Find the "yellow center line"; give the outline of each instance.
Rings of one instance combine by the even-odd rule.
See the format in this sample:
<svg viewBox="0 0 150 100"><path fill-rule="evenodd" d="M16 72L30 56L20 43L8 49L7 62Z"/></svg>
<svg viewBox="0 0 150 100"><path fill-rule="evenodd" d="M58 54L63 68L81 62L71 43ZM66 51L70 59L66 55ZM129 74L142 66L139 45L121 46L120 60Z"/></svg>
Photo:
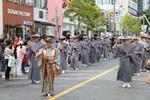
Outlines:
<svg viewBox="0 0 150 100"><path fill-rule="evenodd" d="M113 71L118 68L118 65L113 65L112 68L109 69L103 72L102 72L95 76L91 78L76 85L70 88L69 88L62 92L58 94L53 97L52 97L49 99L47 100L55 100L73 91L91 82L109 73Z"/></svg>

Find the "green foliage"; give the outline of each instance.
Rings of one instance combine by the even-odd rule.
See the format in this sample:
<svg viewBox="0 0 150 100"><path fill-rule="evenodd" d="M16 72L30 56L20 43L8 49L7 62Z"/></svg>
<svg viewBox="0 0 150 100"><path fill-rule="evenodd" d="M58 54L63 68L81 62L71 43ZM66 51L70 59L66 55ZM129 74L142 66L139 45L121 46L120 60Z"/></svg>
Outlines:
<svg viewBox="0 0 150 100"><path fill-rule="evenodd" d="M120 24L120 28L123 30L125 30L131 33L135 33L140 32L141 26L141 24L139 20L134 17L127 14L126 14L123 19L121 23Z"/></svg>
<svg viewBox="0 0 150 100"><path fill-rule="evenodd" d="M95 0L72 0L68 6L64 14L66 18L67 17L72 21L73 21L77 20L87 25L87 27L89 30L96 29L97 29L104 26L105 25L105 21L106 21L104 16L103 13L101 13L99 8L95 5Z"/></svg>

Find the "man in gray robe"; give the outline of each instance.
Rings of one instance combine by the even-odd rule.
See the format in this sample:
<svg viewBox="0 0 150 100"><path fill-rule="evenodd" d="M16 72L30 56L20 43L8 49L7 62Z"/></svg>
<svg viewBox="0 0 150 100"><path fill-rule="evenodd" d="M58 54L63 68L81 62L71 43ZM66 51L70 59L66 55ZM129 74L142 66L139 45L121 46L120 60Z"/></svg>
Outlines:
<svg viewBox="0 0 150 100"><path fill-rule="evenodd" d="M131 43L132 47L132 53L131 57L133 66L133 75L139 76L140 75L140 71L141 59L141 53L143 49L143 46L142 45L138 43L138 38L134 38L132 45Z"/></svg>
<svg viewBox="0 0 150 100"><path fill-rule="evenodd" d="M70 51L70 58L69 56L70 61L70 65L73 69L74 67L74 70L78 70L79 64L79 55L81 52L81 48L79 43L78 40L77 36L72 36L72 39Z"/></svg>
<svg viewBox="0 0 150 100"><path fill-rule="evenodd" d="M107 60L108 54L109 47L108 49L109 42L106 36L103 40L103 47L102 45L103 50L103 54L104 60Z"/></svg>
<svg viewBox="0 0 150 100"><path fill-rule="evenodd" d="M126 37L120 37L120 38L122 42L119 46L115 45L113 47L115 50L114 57L116 58L120 58L119 61L119 68L117 76L117 80L125 82L124 83L122 86L123 88L126 87L130 88L131 87L129 83L132 81L132 72L131 61L130 56L131 58L130 54L131 55L132 46L130 45L128 41L130 38Z"/></svg>
<svg viewBox="0 0 150 100"><path fill-rule="evenodd" d="M81 50L81 62L83 65L85 67L89 65L89 51L90 53L89 49L90 51L89 46L89 42L87 41L89 41L87 36L82 37L84 38L84 39L81 44L82 49Z"/></svg>
<svg viewBox="0 0 150 100"><path fill-rule="evenodd" d="M60 50L60 62L62 70L62 73L64 73L67 68L67 61L68 49L68 45L65 41L66 38L63 36L61 38L60 36L60 41L57 48Z"/></svg>
<svg viewBox="0 0 150 100"><path fill-rule="evenodd" d="M97 48L96 47L96 41L94 36L91 40L90 47L89 58L90 64L94 65L97 61L97 57L96 52Z"/></svg>
<svg viewBox="0 0 150 100"><path fill-rule="evenodd" d="M100 38L98 39L97 40L96 45L97 51L96 49L97 55L97 61L101 61L102 51L103 53L102 43L102 39Z"/></svg>
<svg viewBox="0 0 150 100"><path fill-rule="evenodd" d="M141 61L142 59L141 63L140 68L141 66L141 71L144 72L146 71L144 67L145 63L147 62L149 53L148 50L148 42L145 41L148 39L147 36L141 36L141 41L140 39L139 44L141 44L143 48L142 47L141 56Z"/></svg>

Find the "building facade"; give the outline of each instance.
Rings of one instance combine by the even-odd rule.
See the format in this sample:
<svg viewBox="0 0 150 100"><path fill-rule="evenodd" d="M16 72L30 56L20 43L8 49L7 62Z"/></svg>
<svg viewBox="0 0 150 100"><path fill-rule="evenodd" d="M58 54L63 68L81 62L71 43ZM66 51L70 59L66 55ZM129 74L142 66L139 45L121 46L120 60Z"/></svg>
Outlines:
<svg viewBox="0 0 150 100"><path fill-rule="evenodd" d="M63 0L48 0L48 21L53 24L55 25L55 35L58 39L59 37L59 36L63 35L61 34L62 32L63 18Z"/></svg>
<svg viewBox="0 0 150 100"><path fill-rule="evenodd" d="M0 0L0 38L3 38L3 5L2 0Z"/></svg>
<svg viewBox="0 0 150 100"><path fill-rule="evenodd" d="M143 9L144 5L144 1L143 3L144 0L137 0L138 4L138 16L142 15L143 13L144 7Z"/></svg>
<svg viewBox="0 0 150 100"><path fill-rule="evenodd" d="M138 6L136 1L134 0L116 0L115 5L116 5L115 8L115 12L116 10L115 15L114 17L114 6L112 0L96 0L96 3L99 7L104 13L105 15L109 20L109 29L107 30L112 31L113 31L114 27L113 29L114 25L113 23L113 19L115 16L116 26L116 30L119 34L120 32L121 34L120 23L125 15L127 14L131 14L132 15L137 16L138 12Z"/></svg>
<svg viewBox="0 0 150 100"><path fill-rule="evenodd" d="M143 9L144 11L148 9L149 7L150 9L150 0L144 0L143 5Z"/></svg>
<svg viewBox="0 0 150 100"><path fill-rule="evenodd" d="M3 1L2 5L3 3L3 9L2 7L3 11L3 35L5 36L7 34L15 35L19 35L23 37L24 37L24 36L28 31L28 33L32 33L34 31L34 27L33 12L33 2L30 2L33 0L1 0Z"/></svg>
<svg viewBox="0 0 150 100"><path fill-rule="evenodd" d="M34 3L35 7L34 5L34 13L35 17L34 15L35 27L35 33L42 35L44 34L49 35L55 36L54 35L54 27L55 25L49 22L48 17L48 15L51 13L48 13L48 6L49 8L48 3L49 0L35 0Z"/></svg>

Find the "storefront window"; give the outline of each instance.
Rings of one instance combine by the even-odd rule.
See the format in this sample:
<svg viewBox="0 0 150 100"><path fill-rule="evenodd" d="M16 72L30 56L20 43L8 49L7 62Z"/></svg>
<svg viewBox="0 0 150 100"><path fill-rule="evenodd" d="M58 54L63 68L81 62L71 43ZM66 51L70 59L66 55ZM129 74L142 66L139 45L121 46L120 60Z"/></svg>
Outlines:
<svg viewBox="0 0 150 100"><path fill-rule="evenodd" d="M35 0L34 3L36 7L44 9L47 8L47 0Z"/></svg>
<svg viewBox="0 0 150 100"><path fill-rule="evenodd" d="M28 6L33 6L34 5L34 1L33 3L34 0L8 0L8 1L21 4L24 4Z"/></svg>
<svg viewBox="0 0 150 100"><path fill-rule="evenodd" d="M16 3L21 3L21 0L15 0Z"/></svg>
<svg viewBox="0 0 150 100"><path fill-rule="evenodd" d="M14 2L14 0L13 0L9 0L7 1Z"/></svg>

